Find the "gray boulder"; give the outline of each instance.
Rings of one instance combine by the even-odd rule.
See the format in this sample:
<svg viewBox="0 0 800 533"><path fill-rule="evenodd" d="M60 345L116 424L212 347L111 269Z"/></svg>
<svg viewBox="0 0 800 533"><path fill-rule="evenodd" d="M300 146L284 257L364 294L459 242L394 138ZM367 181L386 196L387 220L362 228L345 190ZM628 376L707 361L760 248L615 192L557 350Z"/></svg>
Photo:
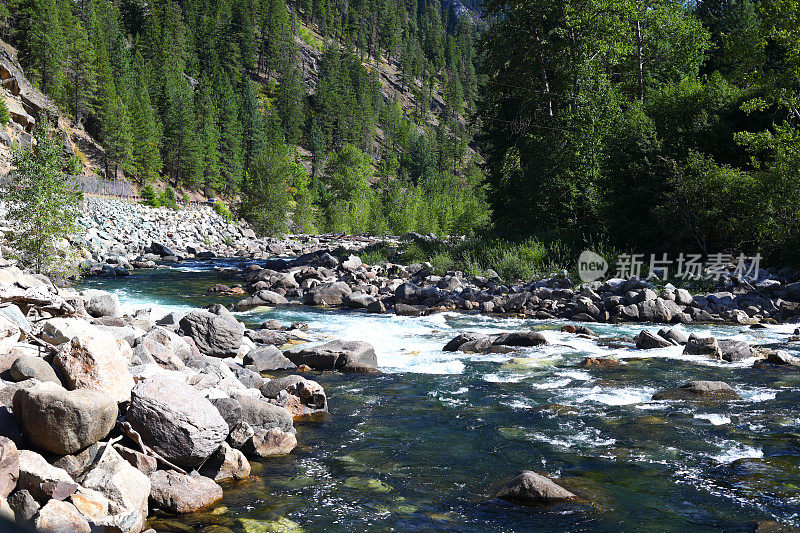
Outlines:
<svg viewBox="0 0 800 533"><path fill-rule="evenodd" d="M37 531L52 533L91 533L91 528L88 521L78 510L73 504L63 501L51 500L39 510L38 514L34 520L34 525Z"/></svg>
<svg viewBox="0 0 800 533"><path fill-rule="evenodd" d="M85 302L85 308L89 315L96 318L103 317L117 317L122 316L121 305L118 297L116 294L103 291L87 291L88 301Z"/></svg>
<svg viewBox="0 0 800 533"><path fill-rule="evenodd" d="M117 404L113 398L98 392L84 389L71 391L67 391L60 387L35 387L16 391L13 401L13 411L16 421L29 441L38 448L60 455L72 454L104 438L114 426L118 413Z"/></svg>
<svg viewBox="0 0 800 533"><path fill-rule="evenodd" d="M31 355L23 355L15 360L12 364L9 370L10 376L17 382L29 379L35 379L42 382L51 382L61 386L61 382L52 366L42 358Z"/></svg>
<svg viewBox="0 0 800 533"><path fill-rule="evenodd" d="M484 341L487 348L491 343L489 336L481 333L473 333L469 332L458 335L452 339L443 347L443 351L452 352L461 350L462 345L469 343L473 343L477 341Z"/></svg>
<svg viewBox="0 0 800 533"><path fill-rule="evenodd" d="M553 504L577 499L576 495L560 486L550 479L546 477L531 471L523 471L509 480L495 493L495 497L516 503L531 505Z"/></svg>
<svg viewBox="0 0 800 533"><path fill-rule="evenodd" d="M137 513L142 519L146 518L150 491L150 482L148 476L136 469L128 462L114 449L106 444L99 453L99 458L82 478L81 485L86 488L95 490L110 500L111 513L124 514L130 512Z"/></svg>
<svg viewBox="0 0 800 533"><path fill-rule="evenodd" d="M493 344L497 346L532 347L550 344L540 332L526 331L521 332L515 332L504 334L502 334L494 340Z"/></svg>
<svg viewBox="0 0 800 533"><path fill-rule="evenodd" d="M342 304L346 296L350 295L352 291L346 283L342 282L334 282L321 284L307 292L304 297L304 302L306 305L321 306L333 306Z"/></svg>
<svg viewBox="0 0 800 533"><path fill-rule="evenodd" d="M273 400L279 405L287 409L295 419L316 415L328 412L327 398L324 389L316 381L310 380L298 375L292 375L281 378L271 380L260 386L261 395Z"/></svg>
<svg viewBox="0 0 800 533"><path fill-rule="evenodd" d="M228 425L215 407L195 389L185 383L169 377L157 376L138 383L132 393L132 400L126 416L127 420L135 430L139 432L145 443L152 447L161 455L180 466L191 468L196 466L213 453L225 439L228 433Z"/></svg>
<svg viewBox="0 0 800 533"><path fill-rule="evenodd" d="M364 371L368 372L375 371L377 366L377 359L373 347L368 343L360 341L350 341L334 340L320 345L311 347L301 346L284 351L284 355L296 365L304 364L314 369L321 370Z"/></svg>
<svg viewBox="0 0 800 533"><path fill-rule="evenodd" d="M223 490L214 480L196 473L189 475L171 471L159 470L150 475L151 487L150 500L153 505L163 511L171 513L184 513L196 511L217 501L223 497Z"/></svg>
<svg viewBox="0 0 800 533"><path fill-rule="evenodd" d="M713 337L699 337L691 335L684 349L683 353L686 355L698 355L707 356L716 359L720 359L722 355L717 339Z"/></svg>
<svg viewBox="0 0 800 533"><path fill-rule="evenodd" d="M293 362L284 356L282 351L275 346L270 345L259 347L252 350L244 356L243 361L246 366L252 366L256 372L266 372L270 371L294 369L296 366Z"/></svg>
<svg viewBox="0 0 800 533"><path fill-rule="evenodd" d="M673 343L668 340L663 338L649 330L642 330L635 338L637 349L655 349L673 346Z"/></svg>
<svg viewBox="0 0 800 533"><path fill-rule="evenodd" d="M747 342L738 340L732 340L719 340L718 343L721 354L721 358L726 361L735 362L750 358L754 355L752 347Z"/></svg>
<svg viewBox="0 0 800 533"><path fill-rule="evenodd" d="M192 339L202 354L217 357L224 357L235 356L241 346L245 330L244 325L235 320L232 316L223 314L219 315L204 311L195 311L187 315L180 320L179 327L179 333Z"/></svg>

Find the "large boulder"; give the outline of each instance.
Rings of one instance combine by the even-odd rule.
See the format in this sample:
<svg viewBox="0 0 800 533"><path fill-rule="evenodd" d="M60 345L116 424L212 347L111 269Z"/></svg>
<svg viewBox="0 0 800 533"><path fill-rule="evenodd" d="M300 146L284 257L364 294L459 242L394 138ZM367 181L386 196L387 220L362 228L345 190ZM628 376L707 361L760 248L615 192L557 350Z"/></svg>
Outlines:
<svg viewBox="0 0 800 533"><path fill-rule="evenodd" d="M259 388L263 395L289 411L295 420L328 412L327 399L324 389L316 381L310 380L298 375L293 375L271 380Z"/></svg>
<svg viewBox="0 0 800 533"><path fill-rule="evenodd" d="M488 348L492 342L488 335L480 333L467 332L458 335L452 339L443 347L443 351L453 352L454 351L464 351L461 346L468 345L471 347L479 343L481 346L481 350ZM479 350L471 350L474 351L481 351Z"/></svg>
<svg viewBox="0 0 800 533"><path fill-rule="evenodd" d="M14 442L6 436L0 436L0 498L7 498L11 492L16 487L19 476L19 452Z"/></svg>
<svg viewBox="0 0 800 533"><path fill-rule="evenodd" d="M666 339L649 330L643 330L635 337L636 347L639 349L655 349L669 347L674 345L673 343Z"/></svg>
<svg viewBox="0 0 800 533"><path fill-rule="evenodd" d="M527 347L531 347L550 344L540 332L526 331L502 334L495 339L493 344L499 346Z"/></svg>
<svg viewBox="0 0 800 533"><path fill-rule="evenodd" d="M321 284L307 292L304 297L304 301L305 305L324 306L342 305L345 297L353 292L345 282L334 282Z"/></svg>
<svg viewBox="0 0 800 533"><path fill-rule="evenodd" d="M37 387L17 390L13 400L13 411L16 421L28 440L36 447L60 455L72 454L104 438L114 427L118 413L117 404L114 399L99 392L81 389L72 391L67 391L60 387Z"/></svg>
<svg viewBox="0 0 800 533"><path fill-rule="evenodd" d="M231 428L239 422L245 422L255 429L266 429L277 428L283 431L289 431L293 429L293 419L291 413L285 408L271 403L264 398L241 395L235 398L239 405L240 409L237 414L238 419L230 421Z"/></svg>
<svg viewBox="0 0 800 533"><path fill-rule="evenodd" d="M200 392L183 382L167 376L157 376L140 382L133 390L132 400L126 416L129 423L142 437L145 443L154 448L157 452L180 466L191 468L197 466L214 452L225 439L228 433L228 426L219 412Z"/></svg>
<svg viewBox="0 0 800 533"><path fill-rule="evenodd" d="M726 383L721 381L691 381L677 388L659 392L653 395L653 400L726 400L739 399L738 395L732 387Z"/></svg>
<svg viewBox="0 0 800 533"><path fill-rule="evenodd" d="M285 351L284 355L296 365L305 365L318 370L367 371L375 371L377 366L377 359L373 347L368 343L360 341L349 341L335 340L319 345L310 347L300 346Z"/></svg>
<svg viewBox="0 0 800 533"><path fill-rule="evenodd" d="M59 317L48 319L42 323L41 338L45 341L55 345L59 345L69 341L75 337L80 336L87 336L96 334L100 329L83 319L79 318L63 318Z"/></svg>
<svg viewBox="0 0 800 533"><path fill-rule="evenodd" d="M753 357L754 353L753 349L747 342L738 340L727 339L725 340L719 340L718 342L721 353L721 358L726 361L733 362L738 362Z"/></svg>
<svg viewBox="0 0 800 533"><path fill-rule="evenodd" d="M240 301L234 306L234 310L239 311L246 311L264 306L271 306L288 304L288 300L280 294L269 290L264 289L259 291L253 295Z"/></svg>
<svg viewBox="0 0 800 533"><path fill-rule="evenodd" d="M91 335L84 335L76 337L62 347L54 359L54 364L61 373L68 389L86 389L98 391L117 402L124 402L129 400L134 381L128 369L128 365L132 353L127 341L117 339L110 333L98 330Z"/></svg>
<svg viewBox="0 0 800 533"><path fill-rule="evenodd" d="M722 355L717 339L713 337L698 337L694 335L691 335L684 349L683 353L686 355L698 355L707 356L716 359L720 359Z"/></svg>
<svg viewBox="0 0 800 533"><path fill-rule="evenodd" d="M0 354L7 354L11 349L22 337L22 329L11 319L4 315L0 315Z"/></svg>
<svg viewBox="0 0 800 533"><path fill-rule="evenodd" d="M639 315L639 319L643 321L659 323L669 323L677 315L684 310L679 305L670 300L665 300L659 297L654 299L641 302L637 304Z"/></svg>
<svg viewBox="0 0 800 533"><path fill-rule="evenodd" d="M150 477L151 487L150 500L153 505L163 511L171 513L183 513L196 511L217 501L223 497L223 490L214 480L195 473L191 475L183 474L173 471L160 470L153 473Z"/></svg>
<svg viewBox="0 0 800 533"><path fill-rule="evenodd" d="M495 494L497 498L517 503L530 505L553 504L577 499L576 495L562 487L546 477L531 471L523 471L506 482L501 487Z"/></svg>
<svg viewBox="0 0 800 533"><path fill-rule="evenodd" d="M202 354L217 357L224 357L235 356L241 348L245 327L229 314L215 314L205 311L195 311L184 316L179 323L179 333L192 339Z"/></svg>
<svg viewBox="0 0 800 533"><path fill-rule="evenodd" d="M112 447L106 444L100 452L98 461L88 470L81 481L83 487L97 491L110 500L110 511L115 514L124 513L133 511L146 519L150 489L150 480L146 475L132 466Z"/></svg>
<svg viewBox="0 0 800 533"><path fill-rule="evenodd" d="M34 379L44 382L51 382L61 386L61 382L56 373L50 364L42 358L32 355L22 355L13 362L9 370L9 373L15 382L23 381L29 379Z"/></svg>

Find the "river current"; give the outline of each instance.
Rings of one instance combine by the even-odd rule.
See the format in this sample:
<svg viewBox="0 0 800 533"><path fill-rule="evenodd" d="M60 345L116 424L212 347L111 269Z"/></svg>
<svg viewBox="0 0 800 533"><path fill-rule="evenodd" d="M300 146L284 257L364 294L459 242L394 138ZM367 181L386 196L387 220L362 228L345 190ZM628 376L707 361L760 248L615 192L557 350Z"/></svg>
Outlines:
<svg viewBox="0 0 800 533"><path fill-rule="evenodd" d="M254 475L245 481L224 483L225 498L206 512L151 520L158 531L649 531L750 531L755 520L771 520L800 526L800 372L752 369L752 360L739 363L716 362L701 356L683 356L681 347L640 351L624 340L650 325L587 325L601 335L597 341L559 331L566 322L445 313L419 318L289 306L237 314L252 327L267 319L308 323L310 332L348 340L364 340L374 345L382 375L309 372L306 376L319 382L327 391L330 415L321 421L297 424L299 446L289 456L252 463ZM237 301L236 297L208 295L209 286L223 281L213 267L241 265L241 260L183 263L178 268L138 271L128 278L86 280L82 286L116 291L127 310L153 307L156 314ZM514 471L526 469L544 473L585 499L584 503L544 508L519 507L487 497L492 485ZM526 329L541 330L552 345L506 354L479 355L441 352L444 343L463 331L499 332ZM652 401L654 392L697 379L722 380L734 387L742 399L725 403ZM677 326L717 338L735 338L797 353L799 347L786 341L796 326L784 325L758 330L743 326ZM583 357L611 355L628 363L620 369L577 368Z"/></svg>

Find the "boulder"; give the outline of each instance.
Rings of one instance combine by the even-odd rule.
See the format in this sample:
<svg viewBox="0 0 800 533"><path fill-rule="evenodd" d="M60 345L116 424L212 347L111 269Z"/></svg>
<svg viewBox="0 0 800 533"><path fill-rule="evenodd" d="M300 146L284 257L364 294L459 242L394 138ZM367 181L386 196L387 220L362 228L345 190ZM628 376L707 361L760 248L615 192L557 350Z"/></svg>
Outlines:
<svg viewBox="0 0 800 533"><path fill-rule="evenodd" d="M246 311L264 306L272 306L288 304L288 300L280 294L269 290L264 289L259 291L252 296L239 301L234 307L234 311Z"/></svg>
<svg viewBox="0 0 800 533"><path fill-rule="evenodd" d="M550 344L540 332L526 331L521 332L514 332L500 335L493 341L493 345L500 346L527 347L532 347Z"/></svg>
<svg viewBox="0 0 800 533"><path fill-rule="evenodd" d="M7 354L11 349L22 337L22 331L16 323L4 315L0 315L0 354Z"/></svg>
<svg viewBox="0 0 800 533"><path fill-rule="evenodd" d="M118 415L117 403L112 398L99 392L81 389L72 391L67 391L60 387L35 387L27 389L20 389L14 394L13 411L16 421L28 440L36 447L60 455L71 454L83 449L105 437L114 426Z"/></svg>
<svg viewBox="0 0 800 533"><path fill-rule="evenodd" d="M682 308L674 302L669 300L665 300L659 297L651 300L641 302L637 304L639 319L643 321L659 323L668 323L672 320L674 316L682 312Z"/></svg>
<svg viewBox="0 0 800 533"><path fill-rule="evenodd" d="M315 381L297 375L270 380L260 387L260 391L265 397L273 400L279 405L287 409L295 419L311 416L328 412L327 399L324 389Z"/></svg>
<svg viewBox="0 0 800 533"><path fill-rule="evenodd" d="M76 492L69 497L70 501L83 516L90 520L105 517L109 514L109 510L111 506L111 501L98 491L79 486Z"/></svg>
<svg viewBox="0 0 800 533"><path fill-rule="evenodd" d="M721 358L726 361L733 362L738 362L753 357L754 353L752 347L747 342L738 340L719 340L718 343L721 354Z"/></svg>
<svg viewBox="0 0 800 533"><path fill-rule="evenodd" d="M475 343L481 341L488 347L491 343L489 336L481 333L471 333L467 333L459 334L451 340L444 346L443 351L451 352L461 350L462 345L469 343Z"/></svg>
<svg viewBox="0 0 800 533"><path fill-rule="evenodd" d="M683 353L686 355L698 355L707 356L716 359L720 359L722 355L717 339L713 337L699 337L691 335L684 349Z"/></svg>
<svg viewBox="0 0 800 533"><path fill-rule="evenodd" d="M256 430L253 436L244 443L243 450L246 455L261 457L268 457L278 455L284 455L289 453L296 447L297 443L296 436L292 433L284 432L277 428L272 428L268 430L262 429Z"/></svg>
<svg viewBox="0 0 800 533"><path fill-rule="evenodd" d="M135 468L141 472L148 476L157 470L158 462L153 456L145 454L139 451L128 448L119 444L114 444L114 448L119 454L119 455Z"/></svg>
<svg viewBox="0 0 800 533"><path fill-rule="evenodd" d="M256 372L266 372L280 370L288 370L296 368L296 365L290 360L284 356L282 351L275 346L270 345L256 348L247 353L243 358L244 365L253 367Z"/></svg>
<svg viewBox="0 0 800 533"><path fill-rule="evenodd" d="M88 336L96 334L100 329L83 319L77 318L52 318L42 322L41 339L55 345L59 345L69 341L75 337L82 336Z"/></svg>
<svg viewBox="0 0 800 533"><path fill-rule="evenodd" d="M126 341L116 339L109 332L97 331L90 335L84 335L76 337L62 347L54 359L54 365L61 373L68 389L86 389L98 391L117 402L129 401L134 382L128 368L131 351Z"/></svg>
<svg viewBox="0 0 800 533"><path fill-rule="evenodd" d="M19 452L14 442L6 436L0 436L0 498L5 499L15 489L19 475Z"/></svg>
<svg viewBox="0 0 800 533"><path fill-rule="evenodd" d="M253 397L245 395L240 395L235 398L239 405L238 419L232 420L230 425L234 426L241 421L245 422L251 426L255 430L277 428L283 431L289 431L293 429L293 419L291 413L283 407L274 404L261 397Z"/></svg>
<svg viewBox="0 0 800 533"><path fill-rule="evenodd" d="M223 496L222 488L212 479L195 473L191 475L183 474L173 471L158 470L150 476L151 487L150 498L152 505L163 511L171 513L184 513L196 511L213 503L220 500Z"/></svg>
<svg viewBox="0 0 800 533"><path fill-rule="evenodd" d="M15 522L25 525L32 521L38 512L41 506L33 497L28 490L22 489L11 493L7 500L9 505L14 513Z"/></svg>
<svg viewBox="0 0 800 533"><path fill-rule="evenodd" d="M333 282L331 283L323 283L308 291L303 298L306 305L323 306L328 306L341 305L346 297L353 292L345 282Z"/></svg>
<svg viewBox="0 0 800 533"><path fill-rule="evenodd" d="M95 461L100 447L98 442L87 447L78 453L61 456L54 460L50 459L52 465L63 469L74 479L79 479L85 472Z"/></svg>
<svg viewBox="0 0 800 533"><path fill-rule="evenodd" d="M153 448L160 454L177 465L191 468L196 466L212 454L225 439L228 433L228 425L215 407L197 390L183 382L167 376L157 376L141 382L133 389L132 400L126 416L129 423L142 437L145 443Z"/></svg>
<svg viewBox="0 0 800 533"><path fill-rule="evenodd" d="M65 470L51 465L38 453L28 450L19 450L19 477L17 483L17 489L28 491L33 498L40 502L44 502L52 498L63 499L75 492L77 485Z"/></svg>
<svg viewBox="0 0 800 533"><path fill-rule="evenodd" d="M767 357L766 362L777 365L784 365L794 367L800 367L800 357L795 356L791 355L788 352L781 350L770 351Z"/></svg>
<svg viewBox="0 0 800 533"><path fill-rule="evenodd" d="M89 315L96 318L101 317L117 317L122 316L121 305L118 296L115 294L97 290L85 291L85 296L88 296L88 300L84 302L85 308Z"/></svg>
<svg viewBox="0 0 800 533"><path fill-rule="evenodd" d="M637 349L655 349L673 346L673 343L668 340L663 338L649 330L642 330L635 338Z"/></svg>
<svg viewBox="0 0 800 533"><path fill-rule="evenodd" d="M301 346L284 351L284 355L296 365L306 365L317 370L366 371L375 371L377 366L377 359L373 347L368 343L360 341L348 341L334 340L323 344L311 347Z"/></svg>
<svg viewBox="0 0 800 533"><path fill-rule="evenodd" d="M110 511L115 514L133 511L146 518L148 508L147 504L150 492L150 480L147 476L133 467L118 454L113 448L106 444L100 452L99 459L87 472L81 481L83 487L97 491L110 500Z"/></svg>
<svg viewBox="0 0 800 533"><path fill-rule="evenodd" d="M235 356L241 347L245 327L229 314L215 314L205 311L195 311L182 318L179 324L179 333L192 339L202 354L217 357L224 357Z"/></svg>
<svg viewBox="0 0 800 533"><path fill-rule="evenodd" d="M577 499L576 495L562 487L546 477L531 471L523 471L504 483L495 494L497 498L521 504L532 505L553 504Z"/></svg>
<svg viewBox="0 0 800 533"><path fill-rule="evenodd" d="M689 339L689 335L683 331L678 329L672 328L668 329L664 328L658 331L658 336L669 341L674 345L683 345L687 343Z"/></svg>
<svg viewBox="0 0 800 533"><path fill-rule="evenodd" d="M29 379L35 379L42 382L51 382L60 386L61 382L52 366L48 363L43 358L31 355L22 355L13 362L9 370L10 376L17 382Z"/></svg>
<svg viewBox="0 0 800 533"><path fill-rule="evenodd" d="M221 481L227 479L243 479L248 477L251 471L251 467L244 454L240 451L231 447L227 443L223 443L220 447L202 466L200 473L216 481Z"/></svg>
<svg viewBox="0 0 800 533"><path fill-rule="evenodd" d="M40 509L34 521L34 525L37 531L44 533L91 533L91 527L86 519L73 504L63 501L51 500Z"/></svg>
<svg viewBox="0 0 800 533"><path fill-rule="evenodd" d="M656 393L653 397L654 400L724 400L739 399L738 395L732 387L726 383L721 381L691 381L677 388Z"/></svg>

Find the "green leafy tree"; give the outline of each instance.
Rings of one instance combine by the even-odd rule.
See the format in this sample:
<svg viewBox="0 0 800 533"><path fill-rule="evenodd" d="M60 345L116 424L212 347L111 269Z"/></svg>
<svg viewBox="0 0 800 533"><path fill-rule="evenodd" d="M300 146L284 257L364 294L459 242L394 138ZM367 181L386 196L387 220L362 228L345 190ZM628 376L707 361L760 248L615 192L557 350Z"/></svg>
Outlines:
<svg viewBox="0 0 800 533"><path fill-rule="evenodd" d="M9 239L9 244L17 252L20 263L36 272L62 276L69 272L69 268L74 265L74 258L66 238L80 233L77 224L79 197L70 187L62 170L64 163L60 146L50 138L48 125L40 126L35 135L36 146L15 151L11 162L15 169L12 175L12 185L1 193L7 209L6 218L14 229Z"/></svg>
<svg viewBox="0 0 800 533"><path fill-rule="evenodd" d="M241 206L241 213L244 219L248 221L259 234L266 235L277 235L286 231L286 221L288 201L287 190L288 183L292 175L292 170L287 155L286 146L282 139L275 135L272 139L258 155L254 160L246 177Z"/></svg>

